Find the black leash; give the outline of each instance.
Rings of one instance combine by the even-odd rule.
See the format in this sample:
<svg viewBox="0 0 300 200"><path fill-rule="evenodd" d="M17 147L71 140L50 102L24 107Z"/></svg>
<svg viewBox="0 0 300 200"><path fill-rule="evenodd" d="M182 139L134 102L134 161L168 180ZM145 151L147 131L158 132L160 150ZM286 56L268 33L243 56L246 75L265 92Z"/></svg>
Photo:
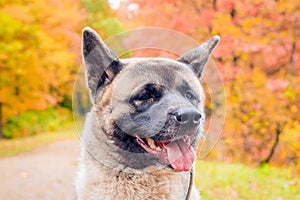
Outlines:
<svg viewBox="0 0 300 200"><path fill-rule="evenodd" d="M191 168L190 173L189 187L188 188L186 198L185 200L189 200L191 195L192 188L193 184L193 168Z"/></svg>

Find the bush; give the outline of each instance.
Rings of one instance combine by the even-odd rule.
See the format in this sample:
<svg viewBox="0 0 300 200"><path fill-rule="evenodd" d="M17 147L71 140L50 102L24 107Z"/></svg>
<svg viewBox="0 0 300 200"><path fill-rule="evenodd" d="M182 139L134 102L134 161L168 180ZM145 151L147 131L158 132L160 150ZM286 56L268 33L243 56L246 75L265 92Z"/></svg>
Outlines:
<svg viewBox="0 0 300 200"><path fill-rule="evenodd" d="M11 138L24 137L41 133L43 131L54 131L70 122L72 118L71 113L68 109L62 108L58 108L50 107L46 110L41 112L33 111L26 112L10 118L7 122L3 127L3 138Z"/></svg>

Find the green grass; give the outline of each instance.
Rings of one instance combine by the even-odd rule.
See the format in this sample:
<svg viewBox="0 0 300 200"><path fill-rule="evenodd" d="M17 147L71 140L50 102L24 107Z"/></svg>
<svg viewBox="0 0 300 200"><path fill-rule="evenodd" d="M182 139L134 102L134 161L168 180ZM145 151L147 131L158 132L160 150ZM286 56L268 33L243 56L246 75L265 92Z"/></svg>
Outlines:
<svg viewBox="0 0 300 200"><path fill-rule="evenodd" d="M46 132L44 133L31 136L22 138L10 139L1 139L0 142L0 158L2 158L15 155L21 152L29 151L36 148L47 145L48 144L56 141L78 137L77 133L75 129L76 128L73 128L67 127L59 131L51 132Z"/></svg>
<svg viewBox="0 0 300 200"><path fill-rule="evenodd" d="M196 167L195 182L202 196L203 200L215 200L217 199L228 200L293 200L300 199L300 179L293 176L292 169L283 169L267 166L254 169L241 164L230 164L211 162L198 161Z"/></svg>

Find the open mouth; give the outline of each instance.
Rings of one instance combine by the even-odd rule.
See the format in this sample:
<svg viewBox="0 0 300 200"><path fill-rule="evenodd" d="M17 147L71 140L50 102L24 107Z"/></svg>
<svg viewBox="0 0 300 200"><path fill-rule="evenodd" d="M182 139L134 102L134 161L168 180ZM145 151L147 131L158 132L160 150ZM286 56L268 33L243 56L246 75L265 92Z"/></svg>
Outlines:
<svg viewBox="0 0 300 200"><path fill-rule="evenodd" d="M189 171L192 167L192 165L195 160L195 152L194 148L190 145L190 137L188 136L187 135L179 139L171 141L165 142L156 141L150 138L140 138L140 137L136 135L136 140L141 147L147 152L153 154L160 159L161 162L169 164L176 171Z"/></svg>

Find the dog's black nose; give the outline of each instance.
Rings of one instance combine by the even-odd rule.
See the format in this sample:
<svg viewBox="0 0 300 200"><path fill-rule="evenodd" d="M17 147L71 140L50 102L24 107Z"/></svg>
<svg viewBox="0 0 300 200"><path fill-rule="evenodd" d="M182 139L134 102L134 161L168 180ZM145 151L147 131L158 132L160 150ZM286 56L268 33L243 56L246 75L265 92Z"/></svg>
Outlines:
<svg viewBox="0 0 300 200"><path fill-rule="evenodd" d="M177 122L181 123L179 124L184 124L195 125L200 123L201 115L198 111L192 108L179 108L172 112Z"/></svg>

